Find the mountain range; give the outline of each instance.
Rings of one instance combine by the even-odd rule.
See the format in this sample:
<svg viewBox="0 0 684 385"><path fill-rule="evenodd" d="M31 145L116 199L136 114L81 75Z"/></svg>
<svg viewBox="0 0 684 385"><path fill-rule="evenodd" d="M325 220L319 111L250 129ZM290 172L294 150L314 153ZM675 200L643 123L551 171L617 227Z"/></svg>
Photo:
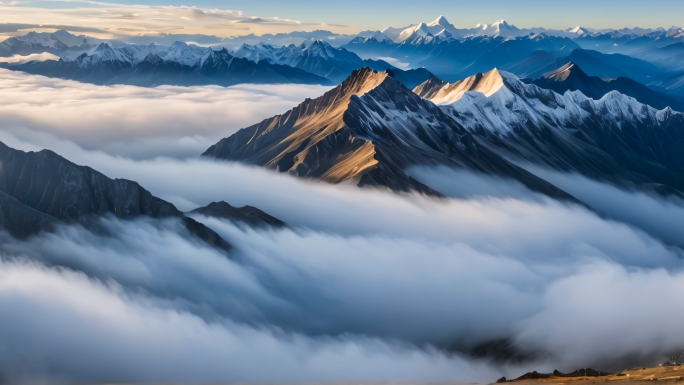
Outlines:
<svg viewBox="0 0 684 385"><path fill-rule="evenodd" d="M335 48L325 42L316 40L296 46L292 45L277 48L264 43L252 46L244 44L234 53L224 48L218 51L211 48L176 42L169 46L146 45L126 45L116 48L104 42L93 48L82 44L76 48L87 50L73 59L48 60L0 64L9 69L35 74L103 85L116 84L125 84L141 86L174 85L188 86L213 84L227 86L243 83L268 84L287 83L333 85L345 79L353 70L367 66L382 71L391 69L399 79L409 87L414 87L429 78L431 73L423 68L407 70L401 70L382 60L363 60L355 54L343 48ZM79 52L70 49L68 53Z"/></svg>
<svg viewBox="0 0 684 385"><path fill-rule="evenodd" d="M400 191L418 191L429 194L440 194L406 173L412 165L444 165L517 180L532 189L558 198L573 199L568 194L525 170L524 165L529 163L565 172L577 172L590 178L661 193L681 195L684 190L684 154L680 150L684 144L684 115L669 108L657 110L616 91L611 91L598 100L591 99L578 90L561 94L523 82L513 74L494 69L450 84L434 77L412 91L387 74L366 68L355 72L339 86L317 99L307 100L292 110L241 130L210 147L202 156L257 165L293 175L336 183L348 182Z"/></svg>
<svg viewBox="0 0 684 385"><path fill-rule="evenodd" d="M522 29L503 21L468 29L457 29L442 16L433 21L402 28L388 28L382 31L364 31L352 40L336 40L334 35L323 31L286 34L303 39L299 44L280 45L275 36L265 36L255 44L242 44L231 51L210 38L204 47L177 41L170 45L140 44L101 40L60 30L53 33L32 32L0 42L0 56L48 52L60 56L60 61L1 63L2 67L43 75L103 84L125 84L152 86L163 84L186 85L257 83L295 83L333 85L342 82L353 70L365 67L378 71L392 70L395 78L411 89L425 81L432 74L451 82L495 68L512 73L521 78L536 79L569 62L578 64L587 75L606 79L625 78L634 80L660 93L667 94L679 104L684 97L684 40L684 34L680 28L606 30L598 31L579 27L561 31L540 28ZM174 35L167 35L163 41L167 41ZM210 58L209 68L204 63Z"/></svg>
<svg viewBox="0 0 684 385"><path fill-rule="evenodd" d="M361 57L376 58L388 57L399 58L410 67L423 67L440 77L450 80L455 80L496 67L511 71L522 77L531 77L536 73L542 74L557 67L556 60L567 56L580 47L569 38L548 36L543 34L509 38L501 36L494 37L484 36L470 36L460 40L443 38L397 43L390 40L379 41L373 38L369 39L357 38L342 47L356 53Z"/></svg>
<svg viewBox="0 0 684 385"><path fill-rule="evenodd" d="M574 38L603 38L603 36L611 36L616 39L622 39L626 41L646 36L652 37L659 36L665 36L671 38L679 38L684 37L684 28L672 27L668 29L662 28L633 28L611 29L595 29L578 26L561 30L557 29L549 29L541 27L525 28L519 28L503 20L496 21L490 24L481 23L471 28L457 28L447 20L445 16L441 15L430 23L420 23L398 28L390 27L375 31L364 31L356 36L365 38L374 37L379 40L388 39L397 43L411 41L419 36L435 36L448 34L449 38L458 39L477 36L502 37L518 37L543 33L550 36Z"/></svg>
<svg viewBox="0 0 684 385"><path fill-rule="evenodd" d="M4 64L7 68L29 73L103 85L124 84L141 86L174 85L204 85L213 84L227 86L243 83L271 84L284 83L317 84L333 84L330 80L293 67L270 63L264 60L256 63L246 59L233 57L225 48L219 51L185 44L180 42L161 52L152 46L145 50L115 49L103 42L89 54L85 52L73 60L59 60L31 61L26 63Z"/></svg>
<svg viewBox="0 0 684 385"><path fill-rule="evenodd" d="M605 79L597 76L588 76L576 63L570 62L561 67L533 81L534 84L542 88L549 89L561 94L567 91L581 91L584 95L597 100L609 93L615 91L634 98L641 103L660 109L670 107L678 111L684 111L684 103L680 100L667 94L659 92L629 78L621 77Z"/></svg>
<svg viewBox="0 0 684 385"><path fill-rule="evenodd" d="M429 78L432 74L424 68L413 69L405 71L395 67L383 60L363 60L358 55L343 48L336 48L322 41L303 42L300 46L291 45L280 47L276 47L263 43L255 45L242 45L233 55L237 57L243 57L255 62L265 60L270 63L291 66L329 79L338 84L346 79L353 70L368 67L378 71L393 70L395 78L411 88L416 86Z"/></svg>

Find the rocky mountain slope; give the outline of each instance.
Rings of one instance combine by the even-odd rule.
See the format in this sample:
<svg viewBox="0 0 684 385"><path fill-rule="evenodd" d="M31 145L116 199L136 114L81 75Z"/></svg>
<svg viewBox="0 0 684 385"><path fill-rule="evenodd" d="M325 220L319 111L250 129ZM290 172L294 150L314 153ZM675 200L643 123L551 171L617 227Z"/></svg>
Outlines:
<svg viewBox="0 0 684 385"><path fill-rule="evenodd" d="M25 237L46 230L52 230L58 223L78 223L88 227L94 225L94 218L110 215L125 220L145 216L153 218L177 218L190 233L212 246L228 251L231 246L213 231L197 221L187 217L172 204L156 197L135 182L121 179L111 179L91 168L77 165L51 151L25 152L13 149L0 143L0 226L14 236Z"/></svg>
<svg viewBox="0 0 684 385"><path fill-rule="evenodd" d="M684 115L669 108L658 110L613 90L596 101L575 90L561 95L556 92L525 84L512 74L500 72L502 87L489 95L478 92L466 92L458 98L434 99L453 120L474 134L492 150L518 162L523 161L545 166L561 171L573 171L595 179L607 181L625 186L636 186L661 192L673 192L679 194L684 190L684 155L680 150L684 144ZM420 92L428 92L423 87Z"/></svg>
<svg viewBox="0 0 684 385"><path fill-rule="evenodd" d="M397 191L415 190L430 194L437 194L433 190L410 177L404 170L411 165L445 164L455 167L466 167L480 172L511 176L534 189L558 197L569 198L566 194L521 169L479 143L473 135L457 123L433 103L421 98L386 73L376 72L366 68L355 72L342 84L317 99L307 100L292 110L242 130L210 147L203 155L215 158L258 165L297 176L318 179L333 183L351 182L363 186L378 186Z"/></svg>
<svg viewBox="0 0 684 385"><path fill-rule="evenodd" d="M680 150L684 144L684 115L669 109L657 110L614 91L595 101L578 91L560 95L552 91L525 84L512 74L495 70L451 84L432 78L411 92L387 74L364 69L356 72L339 86L317 99L307 100L293 110L242 130L210 147L203 155L220 159L254 164L298 176L323 180L332 183L352 182L362 186L382 186L397 191L415 190L427 193L436 192L407 175L405 170L412 165L445 165L516 179L534 190L554 196L569 196L519 167L529 163L566 172L573 171L598 180L660 192L681 194L684 189L684 155Z"/></svg>

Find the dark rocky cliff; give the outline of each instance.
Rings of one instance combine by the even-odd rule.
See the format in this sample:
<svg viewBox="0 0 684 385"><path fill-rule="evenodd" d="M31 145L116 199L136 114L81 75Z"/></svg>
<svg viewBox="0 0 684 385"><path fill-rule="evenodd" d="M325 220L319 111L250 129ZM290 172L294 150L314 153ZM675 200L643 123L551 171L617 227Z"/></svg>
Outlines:
<svg viewBox="0 0 684 385"><path fill-rule="evenodd" d="M96 217L110 215L122 219L132 219L142 216L157 218L178 218L189 232L211 245L226 250L230 250L230 245L209 228L187 217L172 204L154 196L136 182L122 179L110 179L103 174L89 167L77 165L49 150L37 152L25 152L13 149L0 142L0 226L16 236L25 237L51 228L58 223L79 223L87 226Z"/></svg>

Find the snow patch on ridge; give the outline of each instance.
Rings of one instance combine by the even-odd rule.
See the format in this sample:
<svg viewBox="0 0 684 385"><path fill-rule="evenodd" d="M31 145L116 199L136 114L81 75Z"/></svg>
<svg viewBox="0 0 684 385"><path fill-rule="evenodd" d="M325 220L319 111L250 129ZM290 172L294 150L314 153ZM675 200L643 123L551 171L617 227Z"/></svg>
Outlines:
<svg viewBox="0 0 684 385"><path fill-rule="evenodd" d="M464 94L468 92L477 92L483 94L488 97L495 93L505 85L502 77L498 70L495 69L484 74L477 74L460 81L453 83L446 83L437 89L429 90L420 95L436 104L440 105L451 104L461 99Z"/></svg>
<svg viewBox="0 0 684 385"><path fill-rule="evenodd" d="M614 121L618 128L625 124L636 124L649 121L663 121L675 112L670 109L659 111L632 98L615 91L609 93L599 100L591 99L579 91L568 91L561 95L554 92L521 82L515 75L505 72L499 72L504 85L489 95L474 90L465 92L453 104L442 103L442 109L469 130L485 129L502 135L515 129L527 130L529 125L551 125L559 127L567 127L578 124L596 114L607 120Z"/></svg>

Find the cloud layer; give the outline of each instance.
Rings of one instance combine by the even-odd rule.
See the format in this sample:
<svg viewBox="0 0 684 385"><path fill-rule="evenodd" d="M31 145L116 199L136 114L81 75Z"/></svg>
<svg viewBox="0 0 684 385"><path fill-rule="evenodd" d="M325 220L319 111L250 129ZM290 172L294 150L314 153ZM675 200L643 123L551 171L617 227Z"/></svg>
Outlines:
<svg viewBox="0 0 684 385"><path fill-rule="evenodd" d="M6 57L0 58L0 62L11 63L25 63L31 61L59 60L60 58L58 56L45 52L46 53L23 55L14 55L11 57Z"/></svg>
<svg viewBox="0 0 684 385"><path fill-rule="evenodd" d="M684 313L684 258L679 243L681 202L625 191L580 177L534 170L589 203L600 215L583 206L553 201L510 181L450 169L413 169L410 174L451 197L442 199L310 182L252 167L183 156L191 151L181 138L224 136L226 131L258 121L263 115L281 112L309 92L318 94L322 87L171 88L99 87L2 72L4 87L0 88L0 120L0 141L21 150L51 149L77 163L89 165L110 177L136 180L156 195L187 211L219 200L256 206L292 225L285 229L250 229L212 218L196 217L236 246L232 260L187 236L175 221L101 219L103 231L97 234L77 226L67 226L24 242L0 235L0 378L9 380L122 381L190 381L474 380L491 382L502 374L511 377L528 370L572 370L590 365L609 369L640 356L649 363L684 345L684 327L679 321ZM523 366L473 360L467 354L480 345L503 340L534 359Z"/></svg>
<svg viewBox="0 0 684 385"><path fill-rule="evenodd" d="M322 381L336 379L378 380L387 378L444 380L455 377L478 379L489 370L483 365L472 365L457 357L448 357L437 351L418 351L401 345L370 338L331 338L322 340L284 333L275 328L254 328L228 321L207 322L189 313L154 306L148 298L127 294L114 284L106 284L89 278L82 274L62 269L49 269L26 261L0 262L0 307L5 315L0 333L0 372L5 380L86 381L167 381L172 382L251 381Z"/></svg>
<svg viewBox="0 0 684 385"><path fill-rule="evenodd" d="M216 86L198 87L184 87L164 86L153 88L145 88L130 86L98 86L31 75L0 69L0 124L3 130L19 137L35 136L26 140L37 142L36 134L48 134L41 141L50 142L56 138L68 140L86 148L103 150L113 155L147 159L159 156L196 157L218 140L242 128L292 108L307 97L318 97L330 88L319 86L295 85L244 85L225 88Z"/></svg>

